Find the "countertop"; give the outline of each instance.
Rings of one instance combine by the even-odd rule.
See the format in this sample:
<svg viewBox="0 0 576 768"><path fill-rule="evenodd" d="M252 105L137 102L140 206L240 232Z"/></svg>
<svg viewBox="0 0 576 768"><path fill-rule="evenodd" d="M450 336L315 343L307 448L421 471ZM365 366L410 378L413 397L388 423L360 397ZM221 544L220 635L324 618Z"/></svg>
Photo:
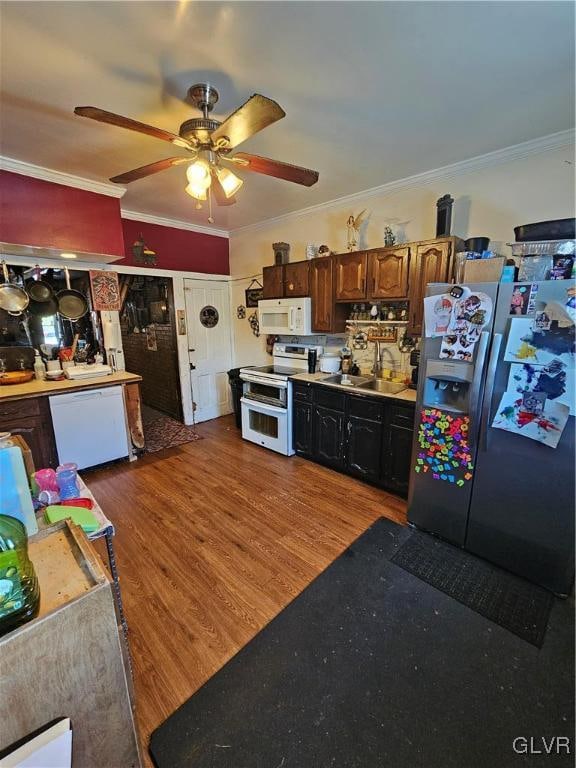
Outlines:
<svg viewBox="0 0 576 768"><path fill-rule="evenodd" d="M141 376L123 371L104 376L80 380L73 380L65 379L61 381L38 380L34 379L24 384L0 385L0 402L21 399L38 397L75 391L92 388L101 388L121 384L138 382L142 380Z"/></svg>
<svg viewBox="0 0 576 768"><path fill-rule="evenodd" d="M320 372L308 373L297 374L290 377L291 381L298 381L310 383L319 383L325 386L339 389L351 393L359 394L368 396L402 401L406 403L414 404L416 401L416 390L411 389L407 389L395 394L379 392L374 390L369 390L322 381L330 376L335 375ZM366 376L367 380L373 376Z"/></svg>

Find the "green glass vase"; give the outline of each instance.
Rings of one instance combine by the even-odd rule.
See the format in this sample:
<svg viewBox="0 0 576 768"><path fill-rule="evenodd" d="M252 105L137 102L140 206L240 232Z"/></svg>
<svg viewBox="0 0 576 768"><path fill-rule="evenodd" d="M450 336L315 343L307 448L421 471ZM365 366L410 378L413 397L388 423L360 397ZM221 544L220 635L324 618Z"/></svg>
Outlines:
<svg viewBox="0 0 576 768"><path fill-rule="evenodd" d="M0 636L5 634L35 617L39 611L40 593L37 577L32 563L28 555L28 541L25 527L18 519L0 514Z"/></svg>

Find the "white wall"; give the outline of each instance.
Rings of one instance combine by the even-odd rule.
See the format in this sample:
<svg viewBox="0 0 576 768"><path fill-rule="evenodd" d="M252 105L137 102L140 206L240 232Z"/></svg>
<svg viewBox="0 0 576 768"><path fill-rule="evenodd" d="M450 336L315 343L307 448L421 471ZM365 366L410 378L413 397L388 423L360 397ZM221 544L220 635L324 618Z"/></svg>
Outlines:
<svg viewBox="0 0 576 768"><path fill-rule="evenodd" d="M514 227L520 224L574 216L574 144L565 147L542 151L515 159L503 160L502 155L494 152L494 160L486 158L486 167L465 171L461 166L453 172L437 173L435 178L412 179L401 189L382 190L312 211L292 214L279 220L232 232L230 238L230 269L233 279L261 273L262 267L273 263L272 242L283 241L291 243L290 261L305 259L306 243L327 244L334 252L344 252L346 248L346 222L350 214L356 214L366 207L369 217L361 232L360 248L372 248L383 244L383 233L385 225L391 225L400 236L399 242L431 238L435 236L436 199L449 192L455 200L452 221L452 233L461 237L488 236L494 249L504 254L511 253L506 243L514 241ZM266 358L262 341L254 337L247 322L234 319L234 330L237 365L257 363ZM240 281L235 281L233 302L241 303ZM353 173L352 159L342 159L349 163ZM232 314L236 318L236 305Z"/></svg>

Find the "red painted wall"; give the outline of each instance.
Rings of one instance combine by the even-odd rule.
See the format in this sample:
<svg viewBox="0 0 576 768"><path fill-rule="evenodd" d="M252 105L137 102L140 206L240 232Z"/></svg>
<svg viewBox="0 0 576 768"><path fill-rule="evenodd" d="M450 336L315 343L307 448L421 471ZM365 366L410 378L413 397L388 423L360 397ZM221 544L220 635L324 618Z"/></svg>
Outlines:
<svg viewBox="0 0 576 768"><path fill-rule="evenodd" d="M6 171L0 171L0 240L9 243L55 248L74 252L79 251L117 255L124 255L124 245L120 214L120 200L115 198Z"/></svg>
<svg viewBox="0 0 576 768"><path fill-rule="evenodd" d="M229 247L228 238L148 223L122 219L126 258L121 264L135 266L132 245L142 236L146 245L157 253L157 268L215 274L229 274Z"/></svg>

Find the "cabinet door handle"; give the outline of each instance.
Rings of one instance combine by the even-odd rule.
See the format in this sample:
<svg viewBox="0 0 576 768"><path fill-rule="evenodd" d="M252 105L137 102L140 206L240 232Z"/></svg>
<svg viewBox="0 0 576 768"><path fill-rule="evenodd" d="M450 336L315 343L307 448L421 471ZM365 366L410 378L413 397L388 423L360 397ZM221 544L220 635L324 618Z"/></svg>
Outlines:
<svg viewBox="0 0 576 768"><path fill-rule="evenodd" d="M377 278L373 277L373 283L372 290L374 294L376 290L376 279Z"/></svg>

